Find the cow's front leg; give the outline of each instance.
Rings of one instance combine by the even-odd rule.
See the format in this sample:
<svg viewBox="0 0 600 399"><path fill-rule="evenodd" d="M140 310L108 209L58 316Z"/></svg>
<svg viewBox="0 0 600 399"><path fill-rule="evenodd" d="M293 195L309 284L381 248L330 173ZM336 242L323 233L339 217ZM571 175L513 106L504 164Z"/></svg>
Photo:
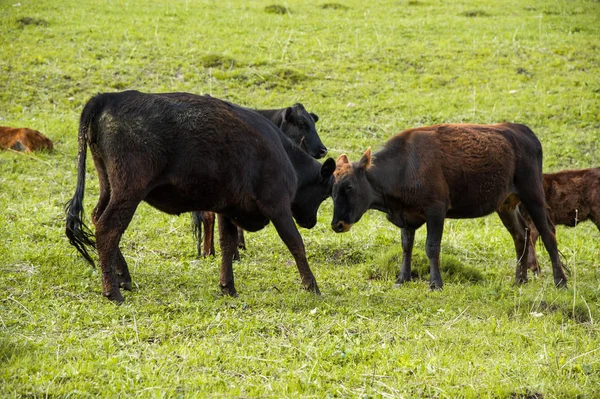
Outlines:
<svg viewBox="0 0 600 399"><path fill-rule="evenodd" d="M302 238L292 218L291 212L288 207L278 215L272 218L271 220L281 238L294 258L301 278L302 286L307 290L320 295L320 291L315 278L308 264L306 257L305 249Z"/></svg>
<svg viewBox="0 0 600 399"><path fill-rule="evenodd" d="M223 295L238 296L234 285L234 277L232 263L234 255L237 250L237 228L228 217L219 214L218 219L219 237L222 257L221 264L220 280L219 284Z"/></svg>
<svg viewBox="0 0 600 399"><path fill-rule="evenodd" d="M412 253L414 245L415 230L410 228L401 228L402 247L403 251L402 258L400 273L397 278L396 283L396 287L406 282L411 280L411 269Z"/></svg>

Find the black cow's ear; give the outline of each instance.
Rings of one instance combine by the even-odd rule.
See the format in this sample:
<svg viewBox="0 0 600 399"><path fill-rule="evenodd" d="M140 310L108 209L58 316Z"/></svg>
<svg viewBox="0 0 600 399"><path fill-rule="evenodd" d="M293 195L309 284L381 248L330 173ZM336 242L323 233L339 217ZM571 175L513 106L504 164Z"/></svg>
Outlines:
<svg viewBox="0 0 600 399"><path fill-rule="evenodd" d="M319 118L316 114L312 113L309 113L312 118L313 119L315 123L319 120Z"/></svg>
<svg viewBox="0 0 600 399"><path fill-rule="evenodd" d="M293 114L293 110L292 107L288 107L284 112L284 116L283 117L284 121L289 121L291 118Z"/></svg>
<svg viewBox="0 0 600 399"><path fill-rule="evenodd" d="M334 158L328 158L323 164L321 168L321 173L322 177L327 179L328 178L333 175L334 172L336 168L336 162L332 159Z"/></svg>

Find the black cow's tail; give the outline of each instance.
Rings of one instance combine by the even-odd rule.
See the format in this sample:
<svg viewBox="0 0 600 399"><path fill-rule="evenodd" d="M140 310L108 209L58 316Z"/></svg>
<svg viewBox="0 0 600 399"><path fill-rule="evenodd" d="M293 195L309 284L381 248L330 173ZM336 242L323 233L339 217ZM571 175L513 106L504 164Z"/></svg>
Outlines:
<svg viewBox="0 0 600 399"><path fill-rule="evenodd" d="M83 201L84 197L86 168L86 159L88 134L91 124L99 109L97 106L96 97L89 101L84 108L80 120L78 135L78 168L76 189L73 198L67 202L65 207L66 215L66 234L70 242L93 267L94 263L90 255L89 249L95 250L94 234L83 221L84 213Z"/></svg>

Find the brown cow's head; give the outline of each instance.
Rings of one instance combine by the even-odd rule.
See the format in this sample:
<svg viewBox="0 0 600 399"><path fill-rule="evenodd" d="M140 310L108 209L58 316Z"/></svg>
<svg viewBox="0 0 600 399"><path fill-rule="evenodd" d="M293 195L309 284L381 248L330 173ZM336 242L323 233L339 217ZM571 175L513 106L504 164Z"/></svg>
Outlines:
<svg viewBox="0 0 600 399"><path fill-rule="evenodd" d="M320 170L317 176L309 179L299 187L292 203L292 211L294 218L299 225L304 228L310 228L314 227L317 221L317 214L320 204L332 194L333 174L335 170L335 162L332 158L328 158L321 166Z"/></svg>
<svg viewBox="0 0 600 399"><path fill-rule="evenodd" d="M338 158L334 175L334 183L332 192L332 196L334 203L334 213L332 223L332 229L337 233L346 232L351 228L353 224L359 221L363 214L367 211L370 204L370 184L367 179L366 174L367 169L371 166L371 150L369 148L357 163L350 163L346 155L342 155Z"/></svg>

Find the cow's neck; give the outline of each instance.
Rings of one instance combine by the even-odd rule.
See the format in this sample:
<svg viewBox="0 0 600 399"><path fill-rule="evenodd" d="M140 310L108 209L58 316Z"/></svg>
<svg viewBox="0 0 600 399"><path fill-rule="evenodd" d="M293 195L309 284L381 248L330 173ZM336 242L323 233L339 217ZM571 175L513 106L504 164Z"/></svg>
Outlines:
<svg viewBox="0 0 600 399"><path fill-rule="evenodd" d="M280 128L283 122L283 113L284 109L267 109L259 110L257 109L253 111L255 111L271 121L274 124Z"/></svg>

